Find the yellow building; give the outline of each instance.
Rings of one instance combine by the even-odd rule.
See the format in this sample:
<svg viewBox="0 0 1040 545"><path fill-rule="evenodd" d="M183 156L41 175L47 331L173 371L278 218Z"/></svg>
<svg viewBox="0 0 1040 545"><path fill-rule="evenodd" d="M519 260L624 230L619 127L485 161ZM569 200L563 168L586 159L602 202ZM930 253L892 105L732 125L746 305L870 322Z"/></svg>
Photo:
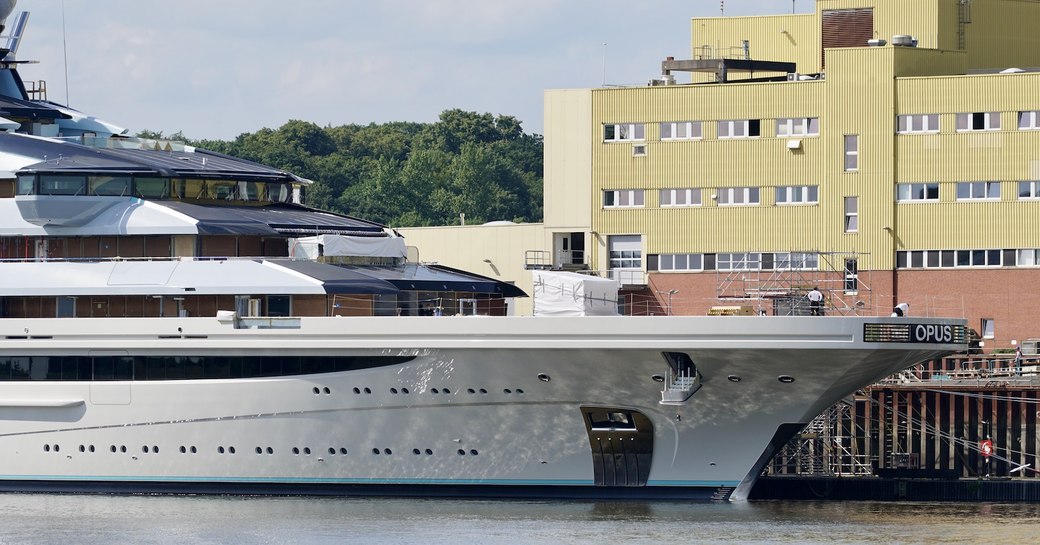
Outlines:
<svg viewBox="0 0 1040 545"><path fill-rule="evenodd" d="M912 314L966 316L993 349L1040 336L1032 314L1040 305L1040 50L1040 0L817 0L815 13L802 15L693 18L690 60L664 59L660 77L638 87L554 90L545 92L545 219L538 245L507 251L541 250L557 267L583 265L622 283L626 313L705 314L715 307L751 308L765 314L806 313L805 293L819 286L828 313L889 313L897 303L908 303ZM523 287L529 272L502 270ZM472 237L492 236L477 228Z"/></svg>

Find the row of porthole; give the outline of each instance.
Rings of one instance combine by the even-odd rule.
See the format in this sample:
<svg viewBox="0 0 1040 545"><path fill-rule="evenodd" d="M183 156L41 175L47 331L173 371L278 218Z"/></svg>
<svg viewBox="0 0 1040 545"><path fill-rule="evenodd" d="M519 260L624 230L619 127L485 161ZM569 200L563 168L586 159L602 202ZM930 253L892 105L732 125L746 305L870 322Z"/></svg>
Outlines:
<svg viewBox="0 0 1040 545"><path fill-rule="evenodd" d="M791 376L787 375L781 375L777 377L778 381L785 384L789 384L794 382L795 378ZM741 377L737 375L728 375L727 378L730 382L737 383L742 381ZM664 377L660 375L651 375L651 379L657 382L664 382Z"/></svg>
<svg viewBox="0 0 1040 545"><path fill-rule="evenodd" d="M218 454L235 454L236 450L234 446L225 447L220 445L217 449ZM265 448L258 445L255 449L256 454L274 454L273 448L269 446ZM341 446L338 450L331 446L328 450L329 455L341 454L346 456L349 451ZM373 455L392 455L393 451L389 448L384 448L381 452L380 448L372 448ZM44 452L59 452L61 446L57 444L44 444ZM197 446L186 447L182 445L178 448L182 454L186 453L197 454ZM296 455L303 454L310 455L312 450L305 446L302 450L298 447L293 447L292 452ZM109 451L126 453L128 448L124 445L118 446L112 444ZM79 445L79 452L95 452L95 445ZM159 446L142 446L142 453L152 452L158 454ZM422 454L433 455L433 451L428 448L423 451L417 448L412 451L416 456ZM462 456L467 454L466 449L458 449L457 453ZM475 449L470 449L469 454L474 456L480 453Z"/></svg>
<svg viewBox="0 0 1040 545"><path fill-rule="evenodd" d="M393 395L402 394L411 394L410 390L406 387L402 388L391 387L389 391ZM452 394L450 388L437 388L435 387L430 389L430 393L435 394ZM315 386L312 390L313 394L318 395L322 394L331 395L331 390L327 387L320 389ZM371 388L367 387L362 388L354 387L353 394L372 394ZM503 393L508 395L514 393L522 395L526 392L520 388L513 389L505 388ZM473 394L479 393L482 394L488 394L487 389L483 388L476 390L470 387L466 393Z"/></svg>

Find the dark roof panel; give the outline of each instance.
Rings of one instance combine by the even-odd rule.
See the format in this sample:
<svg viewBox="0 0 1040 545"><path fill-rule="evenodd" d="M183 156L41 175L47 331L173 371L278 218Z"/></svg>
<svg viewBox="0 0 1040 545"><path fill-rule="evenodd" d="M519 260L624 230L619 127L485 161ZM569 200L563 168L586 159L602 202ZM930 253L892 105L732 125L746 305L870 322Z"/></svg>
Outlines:
<svg viewBox="0 0 1040 545"><path fill-rule="evenodd" d="M284 260L268 259L268 261L323 282L326 293L333 294L397 294L400 290L392 284L375 276L333 265L325 264L307 260Z"/></svg>
<svg viewBox="0 0 1040 545"><path fill-rule="evenodd" d="M199 233L213 235L224 234L302 236L332 233L359 236L386 236L382 225L361 219L331 213L292 204L272 204L264 206L213 206L196 204L180 201L151 201L155 204L169 208L197 220Z"/></svg>

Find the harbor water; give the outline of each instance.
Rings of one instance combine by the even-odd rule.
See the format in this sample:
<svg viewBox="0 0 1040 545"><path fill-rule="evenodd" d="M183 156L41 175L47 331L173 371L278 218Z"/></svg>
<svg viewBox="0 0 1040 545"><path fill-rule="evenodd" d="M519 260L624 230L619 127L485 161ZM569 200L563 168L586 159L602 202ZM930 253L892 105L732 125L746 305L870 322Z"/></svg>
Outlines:
<svg viewBox="0 0 1040 545"><path fill-rule="evenodd" d="M0 544L233 544L544 544L561 545L595 543L654 544L671 543L866 544L966 543L1035 544L1040 531L1040 504L849 502L787 502L771 501L740 503L503 501L358 498L0 494Z"/></svg>

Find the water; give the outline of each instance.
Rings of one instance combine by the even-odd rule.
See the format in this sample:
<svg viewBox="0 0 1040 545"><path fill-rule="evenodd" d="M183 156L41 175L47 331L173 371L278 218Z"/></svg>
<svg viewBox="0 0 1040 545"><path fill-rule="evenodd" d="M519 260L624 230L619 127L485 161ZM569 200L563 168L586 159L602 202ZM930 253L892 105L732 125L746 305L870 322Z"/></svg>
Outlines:
<svg viewBox="0 0 1040 545"><path fill-rule="evenodd" d="M868 544L1035 544L1040 534L1040 504L823 502L756 502L740 504L692 504L688 503L503 501L335 498L51 495L42 494L0 494L0 544L225 544L605 544L612 543L661 545L667 543Z"/></svg>

